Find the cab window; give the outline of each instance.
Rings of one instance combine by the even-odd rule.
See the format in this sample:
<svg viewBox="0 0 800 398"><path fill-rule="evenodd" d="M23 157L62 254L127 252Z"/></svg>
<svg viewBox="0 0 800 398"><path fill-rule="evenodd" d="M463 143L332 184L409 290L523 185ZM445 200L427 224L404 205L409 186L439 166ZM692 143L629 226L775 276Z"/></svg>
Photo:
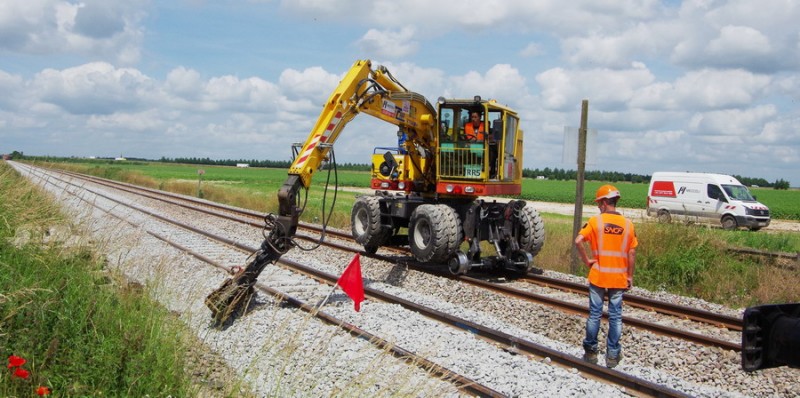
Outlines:
<svg viewBox="0 0 800 398"><path fill-rule="evenodd" d="M446 142L450 142L454 141L454 131L458 131L458 126L454 124L456 124L456 118L453 109L443 108L441 110L440 121L440 137L441 141Z"/></svg>
<svg viewBox="0 0 800 398"><path fill-rule="evenodd" d="M707 184L707 193L708 197L712 199L716 199L722 201L727 202L727 201L720 187L716 185L711 184Z"/></svg>

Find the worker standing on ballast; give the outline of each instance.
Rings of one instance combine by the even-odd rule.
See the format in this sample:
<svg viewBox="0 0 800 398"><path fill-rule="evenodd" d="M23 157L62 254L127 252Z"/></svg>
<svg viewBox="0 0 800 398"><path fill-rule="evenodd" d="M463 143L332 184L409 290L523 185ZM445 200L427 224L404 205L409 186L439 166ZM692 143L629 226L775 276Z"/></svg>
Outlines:
<svg viewBox="0 0 800 398"><path fill-rule="evenodd" d="M589 269L589 316L586 323L586 336L583 342L584 352L583 360L596 364L599 350L597 338L602 315L604 296L608 295L608 328L606 350L606 366L613 369L622 358L620 340L622 329L622 309L623 293L632 287L635 264L636 249L638 242L632 222L615 210L621 194L613 185L603 185L596 193L596 202L602 214L591 217L580 231L574 242L582 261ZM590 243L593 256L589 258L585 249L584 242Z"/></svg>

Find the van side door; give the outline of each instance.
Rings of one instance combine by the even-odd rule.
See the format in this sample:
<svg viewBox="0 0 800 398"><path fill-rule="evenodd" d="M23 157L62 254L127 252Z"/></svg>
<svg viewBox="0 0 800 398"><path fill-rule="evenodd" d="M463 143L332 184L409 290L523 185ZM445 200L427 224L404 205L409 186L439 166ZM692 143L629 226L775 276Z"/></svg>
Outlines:
<svg viewBox="0 0 800 398"><path fill-rule="evenodd" d="M707 196L702 205L703 209L702 210L704 216L714 219L718 219L723 214L725 206L728 204L728 200L720 187L715 184L707 184Z"/></svg>

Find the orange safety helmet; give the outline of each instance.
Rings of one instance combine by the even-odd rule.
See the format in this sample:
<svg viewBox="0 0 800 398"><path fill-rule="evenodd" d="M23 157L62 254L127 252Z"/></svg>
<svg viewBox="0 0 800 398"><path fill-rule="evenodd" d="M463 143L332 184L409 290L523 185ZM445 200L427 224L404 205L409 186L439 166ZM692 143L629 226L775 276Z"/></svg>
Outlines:
<svg viewBox="0 0 800 398"><path fill-rule="evenodd" d="M596 196L595 203L603 199L609 199L621 196L618 189L612 185L602 185L596 192Z"/></svg>

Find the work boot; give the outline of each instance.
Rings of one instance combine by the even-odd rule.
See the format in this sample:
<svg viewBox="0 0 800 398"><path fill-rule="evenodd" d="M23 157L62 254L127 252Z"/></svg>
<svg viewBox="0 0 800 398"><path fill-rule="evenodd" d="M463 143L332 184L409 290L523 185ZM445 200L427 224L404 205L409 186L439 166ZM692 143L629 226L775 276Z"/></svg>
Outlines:
<svg viewBox="0 0 800 398"><path fill-rule="evenodd" d="M587 362L589 362L593 364L597 364L598 360L598 355L597 351L593 351L586 348L583 356L583 360Z"/></svg>
<svg viewBox="0 0 800 398"><path fill-rule="evenodd" d="M606 366L609 368L613 368L617 366L621 360L622 358L622 354L621 352L615 357L606 357Z"/></svg>

